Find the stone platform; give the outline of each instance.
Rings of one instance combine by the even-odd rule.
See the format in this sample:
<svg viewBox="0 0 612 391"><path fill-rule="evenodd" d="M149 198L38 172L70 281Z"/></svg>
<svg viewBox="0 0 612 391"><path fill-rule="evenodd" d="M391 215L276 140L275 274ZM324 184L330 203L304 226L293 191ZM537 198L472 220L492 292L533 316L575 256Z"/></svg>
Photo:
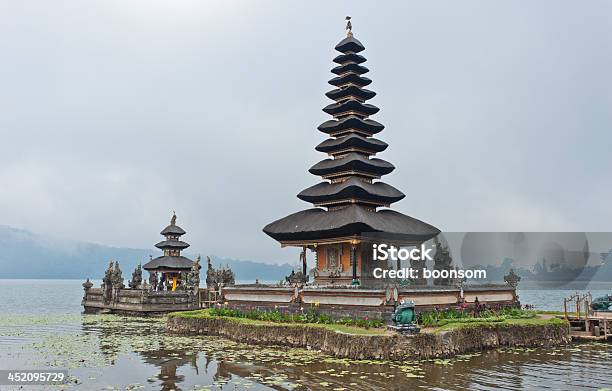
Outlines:
<svg viewBox="0 0 612 391"><path fill-rule="evenodd" d="M268 324L247 323L227 317L184 317L179 314L170 314L167 321L167 330L173 333L184 335L217 335L237 341L256 345L298 347L317 350L339 357L354 359L410 360L421 359L444 358L469 352L501 347L549 347L570 343L569 327L564 322L536 325L498 325L494 323L485 326L459 328L454 330L437 332L425 332L410 336L393 332L388 332L381 334L362 335L342 333L312 324Z"/></svg>
<svg viewBox="0 0 612 391"><path fill-rule="evenodd" d="M179 291L175 292L163 291L159 292L140 289L118 289L114 290L112 297L106 300L103 296L103 289L99 288L91 288L86 291L82 301L85 313L112 313L145 316L157 316L176 311L185 311L199 309L199 303L198 296L189 291Z"/></svg>

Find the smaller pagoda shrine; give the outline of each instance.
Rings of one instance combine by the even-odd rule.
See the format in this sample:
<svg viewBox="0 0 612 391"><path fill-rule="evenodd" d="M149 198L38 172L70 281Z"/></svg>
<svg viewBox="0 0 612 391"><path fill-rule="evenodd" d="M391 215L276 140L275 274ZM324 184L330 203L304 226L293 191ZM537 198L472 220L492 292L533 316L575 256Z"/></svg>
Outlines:
<svg viewBox="0 0 612 391"><path fill-rule="evenodd" d="M163 251L163 255L151 260L142 267L150 273L149 282L154 290L161 291L166 290L175 291L187 282L185 276L192 268L195 262L181 255L181 251L189 247L189 244L179 239L187 233L176 224L177 216L173 213L170 224L159 233L166 238L154 246Z"/></svg>
<svg viewBox="0 0 612 391"><path fill-rule="evenodd" d="M138 263L126 287L119 263L111 261L102 280L101 288L94 288L92 283L89 279L83 284L84 292L82 303L86 313L116 313L136 315L140 316L159 315L170 312L196 309L200 308L200 256L194 262L180 253L190 245L179 238L187 233L176 224L176 214L173 214L169 225L160 232L166 239L154 245L164 253L156 258L151 258L144 266ZM148 281L142 278L142 268L150 273Z"/></svg>

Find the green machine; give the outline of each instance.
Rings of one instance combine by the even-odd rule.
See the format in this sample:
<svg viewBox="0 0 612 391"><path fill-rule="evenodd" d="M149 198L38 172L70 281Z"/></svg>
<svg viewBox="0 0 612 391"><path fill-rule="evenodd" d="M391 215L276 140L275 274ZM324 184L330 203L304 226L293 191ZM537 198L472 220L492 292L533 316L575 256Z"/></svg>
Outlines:
<svg viewBox="0 0 612 391"><path fill-rule="evenodd" d="M403 300L395 309L391 317L393 324L388 327L402 333L407 333L414 334L420 332L420 328L415 324L416 320L415 305L414 301L410 300Z"/></svg>
<svg viewBox="0 0 612 391"><path fill-rule="evenodd" d="M612 311L610 308L612 305L612 295L608 295L600 297L594 299L591 304L591 309L594 311L605 311L609 312Z"/></svg>

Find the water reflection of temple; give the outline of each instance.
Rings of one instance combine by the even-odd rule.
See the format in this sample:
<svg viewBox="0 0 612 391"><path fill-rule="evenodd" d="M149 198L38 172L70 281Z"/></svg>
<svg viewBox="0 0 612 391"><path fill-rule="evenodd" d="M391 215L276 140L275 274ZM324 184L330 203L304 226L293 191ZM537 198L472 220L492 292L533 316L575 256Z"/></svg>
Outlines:
<svg viewBox="0 0 612 391"><path fill-rule="evenodd" d="M209 349L196 349L203 344L214 346L220 342L218 338L203 339L194 336L193 344L182 338L179 343L171 338L161 340L157 337L162 331L162 323L155 320L128 320L119 317L95 321L89 317L84 317L83 330L98 337L97 344L111 369L106 373L127 376L100 380L110 384L120 381L129 382L130 363L141 362L149 367L149 373L154 373L150 381L151 389L172 390L189 390L196 384L206 386L218 381L233 383L251 381L273 389L283 390L288 387L263 382L265 378L285 377L287 382L294 383L299 379L306 387L298 389L316 388L322 382L337 384L351 390L388 390L391 385L397 389L488 389L501 388L524 389L539 389L536 381L550 381L551 389L566 389L553 386L559 378L559 373L582 372L582 378L592 375L592 371L601 369L601 365L588 365L598 356L598 362L605 362L609 350L601 344L601 355L590 354L588 349L595 349L594 344L571 348L539 349L533 353L530 349L502 349L460 356L443 366L431 361L413 362L382 362L378 364L369 361L335 360L325 355L296 349L290 354L283 354L271 347L269 354L262 348L255 350L245 346L231 345ZM404 366L416 368L409 373L423 377L409 377L399 368ZM126 355L138 355L139 360L124 359ZM337 376L346 370L350 371L342 377ZM137 379L144 383L143 378Z"/></svg>
<svg viewBox="0 0 612 391"><path fill-rule="evenodd" d="M197 360L197 353L191 352L187 353L183 350L173 350L159 349L148 351L139 351L138 353L142 358L144 362L159 368L159 372L156 378L160 381L161 385L160 390L165 391L175 390L180 391L180 384L185 381L185 375L177 373L177 370L184 366L188 366L196 372L196 375L199 374L199 370Z"/></svg>

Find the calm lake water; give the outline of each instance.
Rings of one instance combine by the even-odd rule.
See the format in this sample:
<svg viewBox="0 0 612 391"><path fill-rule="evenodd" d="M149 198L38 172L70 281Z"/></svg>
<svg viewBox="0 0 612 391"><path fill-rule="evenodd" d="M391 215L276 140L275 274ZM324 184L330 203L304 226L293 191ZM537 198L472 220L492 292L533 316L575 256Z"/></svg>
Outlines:
<svg viewBox="0 0 612 391"><path fill-rule="evenodd" d="M215 337L178 337L165 335L163 319L144 319L105 315L81 315L81 281L67 280L0 280L0 369L40 369L47 368L68 369L72 384L48 389L100 390L398 390L591 390L612 389L612 345L591 343L553 349L505 349L465 355L449 360L402 362L360 361L338 359L316 352L300 349L254 347ZM537 291L521 290L521 301L534 304L539 308L559 309L564 298L574 290ZM600 289L591 291L596 295L608 292ZM40 385L22 389L41 390ZM1 391L12 388L0 386Z"/></svg>

